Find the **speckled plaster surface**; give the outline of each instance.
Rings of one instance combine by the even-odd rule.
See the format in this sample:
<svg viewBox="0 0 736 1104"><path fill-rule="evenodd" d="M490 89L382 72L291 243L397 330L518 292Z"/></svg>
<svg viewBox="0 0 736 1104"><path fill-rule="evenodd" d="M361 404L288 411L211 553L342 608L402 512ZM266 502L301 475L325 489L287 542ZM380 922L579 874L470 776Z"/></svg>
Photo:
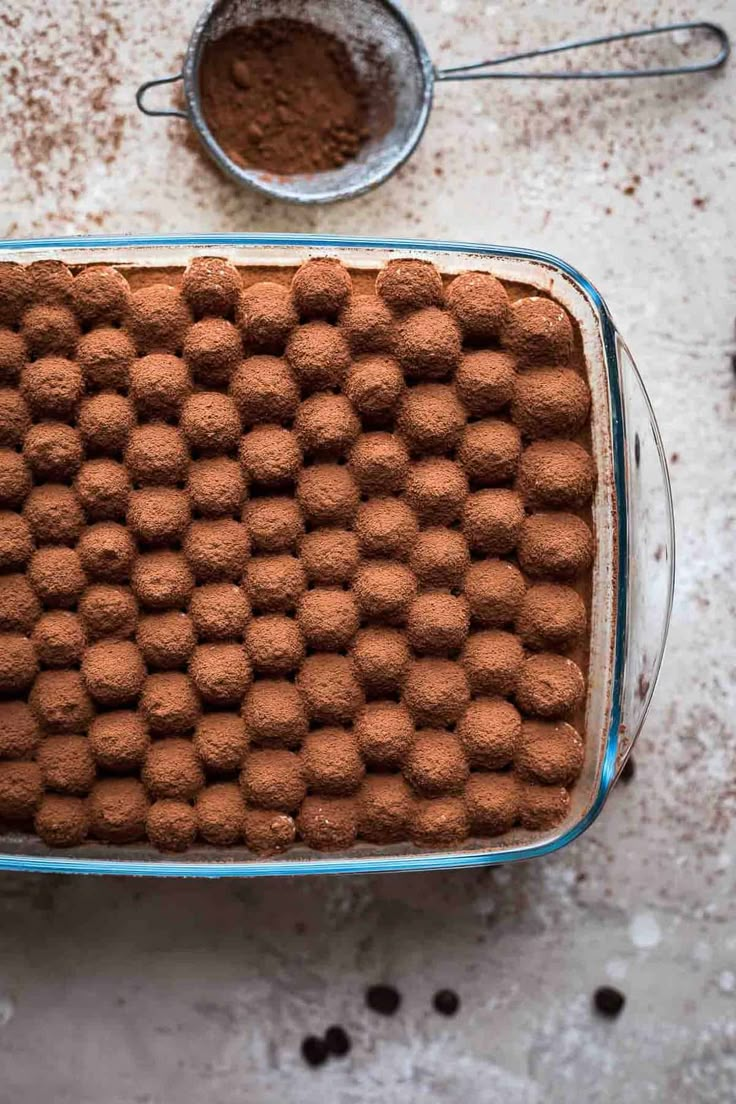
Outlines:
<svg viewBox="0 0 736 1104"><path fill-rule="evenodd" d="M604 294L644 373L671 459L679 539L679 578L669 651L650 717L636 751L637 777L614 793L600 820L581 840L551 860L490 871L277 882L180 883L5 875L0 878L0 1104L142 1104L209 1101L361 1102L480 1100L485 1104L554 1104L666 1100L671 1104L725 1104L736 1099L736 926L734 919L736 776L734 594L734 404L736 64L715 77L636 84L440 87L430 126L417 156L390 182L370 197L321 211L292 210L236 191L203 161L182 124L143 119L135 110L132 93L142 79L175 71L198 6L196 0L161 0L154 4L68 0L38 6L11 0L0 10L0 235L263 230L310 230L455 238L533 246L559 254L587 273ZM736 35L734 0L712 0L704 6L519 0L515 5L464 0L409 5L439 63L449 63L570 35L699 15L719 19ZM297 1053L301 1035L343 1022L355 1039L352 1056L316 1072L304 1068ZM361 1001L366 983L394 981L405 996L400 1014L390 1021L368 1013ZM614 1024L592 1016L589 994L606 981L625 991L627 1006ZM455 987L464 1002L457 1018L444 1021L429 1009L434 988Z"/></svg>

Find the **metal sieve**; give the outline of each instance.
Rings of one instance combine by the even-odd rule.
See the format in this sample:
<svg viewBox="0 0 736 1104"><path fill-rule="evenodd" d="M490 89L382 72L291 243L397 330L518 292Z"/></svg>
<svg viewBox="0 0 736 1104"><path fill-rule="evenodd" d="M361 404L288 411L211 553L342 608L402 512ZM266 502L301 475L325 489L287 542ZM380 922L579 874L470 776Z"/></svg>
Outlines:
<svg viewBox="0 0 736 1104"><path fill-rule="evenodd" d="M135 94L138 107L145 115L186 118L197 132L205 148L217 165L238 183L276 198L304 204L330 202L362 194L386 180L412 153L423 134L431 108L436 81L491 79L603 79L666 76L701 72L722 66L730 53L729 37L720 26L706 22L685 22L563 43L475 63L441 69L435 68L423 40L397 0L212 0L194 25L181 73L144 82ZM315 173L283 176L238 165L222 150L203 115L199 83L199 68L205 46L237 28L274 18L299 18L339 38L347 48L359 78L375 83L377 71L385 80L386 94L394 100L394 121L387 131L368 140L355 157L339 168ZM689 31L702 31L717 41L718 53L707 60L672 66L637 69L531 72L498 68L509 63L601 44ZM187 110L157 109L146 106L144 98L149 89L182 80Z"/></svg>

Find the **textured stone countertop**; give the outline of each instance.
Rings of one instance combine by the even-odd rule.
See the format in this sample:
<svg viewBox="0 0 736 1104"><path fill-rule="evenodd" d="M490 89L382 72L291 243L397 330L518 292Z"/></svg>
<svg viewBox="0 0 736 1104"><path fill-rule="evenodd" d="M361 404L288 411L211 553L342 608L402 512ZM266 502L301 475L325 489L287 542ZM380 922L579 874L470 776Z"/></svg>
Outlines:
<svg viewBox="0 0 736 1104"><path fill-rule="evenodd" d="M734 605L734 406L736 62L715 76L613 85L506 83L439 87L427 135L412 162L367 198L321 210L290 209L235 190L204 161L183 124L139 116L132 96L141 80L177 71L198 1L65 0L44 6L9 0L0 13L0 236L197 231L296 230L465 239L536 247L560 255L585 272L602 291L643 372L670 456L679 538L679 578L669 648L654 704L636 751L636 777L613 794L598 823L578 842L546 861L475 872L272 881L170 882L0 875L0 1104L109 1104L266 1102L481 1101L485 1104L555 1104L666 1100L671 1104L725 1104L736 1099L736 926L734 918L736 774ZM710 0L705 6L524 0L512 5L474 0L409 4L440 64L595 32L699 15L720 20L736 35L734 0ZM314 1072L298 1057L301 1037L343 1023L354 1039L352 1055ZM363 1006L365 985L393 981L404 995L399 1015L382 1019ZM616 1022L593 1016L590 993L606 982L622 988L628 1002ZM431 1011L431 993L445 985L458 990L463 1008L452 1020Z"/></svg>

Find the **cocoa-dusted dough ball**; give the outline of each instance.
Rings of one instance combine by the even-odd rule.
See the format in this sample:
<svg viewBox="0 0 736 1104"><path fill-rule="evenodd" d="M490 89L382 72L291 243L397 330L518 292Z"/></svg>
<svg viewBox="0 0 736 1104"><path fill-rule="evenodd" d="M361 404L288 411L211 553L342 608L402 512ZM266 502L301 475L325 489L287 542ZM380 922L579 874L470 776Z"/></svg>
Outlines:
<svg viewBox="0 0 736 1104"><path fill-rule="evenodd" d="M293 482L301 468L302 456L297 437L291 430L275 425L257 426L240 439L239 459L250 480L261 486L273 488L282 487Z"/></svg>
<svg viewBox="0 0 736 1104"><path fill-rule="evenodd" d="M250 534L253 550L257 552L272 552L291 551L297 544L302 536L304 529L303 519L298 505L291 496L261 497L245 502L243 520Z"/></svg>
<svg viewBox="0 0 736 1104"><path fill-rule="evenodd" d="M239 769L247 752L248 738L243 720L238 714L219 711L205 714L200 718L193 740L194 747L206 770L214 774L226 774Z"/></svg>
<svg viewBox="0 0 736 1104"><path fill-rule="evenodd" d="M434 796L445 793L456 793L462 790L468 775L468 765L461 742L455 734L444 730L427 728L418 730L404 760L404 776L416 791L426 796Z"/></svg>
<svg viewBox="0 0 736 1104"><path fill-rule="evenodd" d="M76 360L80 367L87 390L124 388L128 386L131 368L136 356L136 350L130 337L125 331L112 328L101 328L82 335L77 347Z"/></svg>
<svg viewBox="0 0 736 1104"><path fill-rule="evenodd" d="M596 474L592 457L586 450L575 442L565 440L536 441L524 450L519 468L517 486L527 505L535 508L554 507L580 507L590 501L595 486Z"/></svg>
<svg viewBox="0 0 736 1104"><path fill-rule="evenodd" d="M127 471L122 464L106 459L89 460L82 465L75 483L75 489L82 505L89 518L97 520L121 518L125 516L130 492L130 483Z"/></svg>
<svg viewBox="0 0 736 1104"><path fill-rule="evenodd" d="M34 627L32 639L39 662L46 667L72 667L80 664L86 644L86 638L82 622L76 614L62 610L52 610L42 615Z"/></svg>
<svg viewBox="0 0 736 1104"><path fill-rule="evenodd" d="M127 329L141 354L157 351L177 353L181 350L187 328L191 323L191 315L179 290L166 284L154 284L140 288L132 293L126 315Z"/></svg>
<svg viewBox="0 0 736 1104"><path fill-rule="evenodd" d="M297 499L306 519L315 525L344 525L350 523L357 509L359 498L357 486L348 469L336 464L316 464L302 470L299 475L297 486Z"/></svg>
<svg viewBox="0 0 736 1104"><path fill-rule="evenodd" d="M522 499L516 491L503 488L494 488L480 491L469 496L463 508L462 531L472 550L480 553L497 555L507 553L513 550L519 539L525 517Z"/></svg>
<svg viewBox="0 0 736 1104"><path fill-rule="evenodd" d="M34 828L38 836L50 847L70 847L79 845L86 839L89 828L89 816L87 802L81 798L45 793L35 814L34 821Z"/></svg>
<svg viewBox="0 0 736 1104"><path fill-rule="evenodd" d="M333 727L316 730L307 735L300 753L303 775L310 792L324 794L344 795L356 792L366 772L355 735L345 729Z"/></svg>
<svg viewBox="0 0 736 1104"><path fill-rule="evenodd" d="M30 529L25 519L18 514L7 511L0 511L0 568L5 571L23 567L32 554L33 544ZM37 589L34 582L34 589Z"/></svg>
<svg viewBox="0 0 736 1104"><path fill-rule="evenodd" d="M11 820L25 820L31 817L41 801L43 792L41 771L37 763L17 761L0 762L0 818Z"/></svg>
<svg viewBox="0 0 736 1104"><path fill-rule="evenodd" d="M247 482L240 464L235 460L221 456L196 461L190 466L188 480L188 491L192 509L207 517L216 517L236 514L240 511L247 489Z"/></svg>
<svg viewBox="0 0 736 1104"><path fill-rule="evenodd" d="M152 353L135 361L130 370L130 394L139 413L145 417L167 419L173 418L178 415L191 391L192 385L188 369L185 363L177 356L165 353Z"/></svg>
<svg viewBox="0 0 736 1104"><path fill-rule="evenodd" d="M140 650L135 644L129 641L110 641L106 640L91 645L85 654L82 666L82 674L88 690L94 699L102 705L111 706L123 705L135 700L142 689L146 675L146 670Z"/></svg>
<svg viewBox="0 0 736 1104"><path fill-rule="evenodd" d="M71 290L72 300L76 314L85 326L96 326L119 322L126 315L130 293L130 289L126 279L119 271L111 266L101 265L86 267L75 276Z"/></svg>
<svg viewBox="0 0 736 1104"><path fill-rule="evenodd" d="M190 521L189 499L185 492L171 487L150 486L134 491L130 497L126 519L128 527L135 536L143 542L151 544L162 544L180 540Z"/></svg>
<svg viewBox="0 0 736 1104"><path fill-rule="evenodd" d="M387 774L367 775L358 794L358 831L361 838L373 843L384 843L397 842L406 838L414 804L414 795L401 775Z"/></svg>
<svg viewBox="0 0 736 1104"><path fill-rule="evenodd" d="M469 605L472 618L478 623L487 626L502 626L514 621L525 596L525 584L522 574L515 565L505 560L493 559L486 559L470 565L464 581L463 590Z"/></svg>
<svg viewBox="0 0 736 1104"><path fill-rule="evenodd" d="M397 361L385 354L363 356L350 366L344 384L345 393L353 405L365 419L384 419L390 416L396 408L405 391L405 384L403 374Z"/></svg>
<svg viewBox="0 0 736 1104"><path fill-rule="evenodd" d="M186 476L189 460L189 455L183 435L177 428L161 423L151 423L138 426L131 433L125 453L125 463L134 482L138 484L159 484L172 485L183 480Z"/></svg>
<svg viewBox="0 0 736 1104"><path fill-rule="evenodd" d="M67 607L76 604L87 582L76 550L60 546L48 546L38 550L33 554L28 570L28 578L41 601L47 606Z"/></svg>
<svg viewBox="0 0 736 1104"><path fill-rule="evenodd" d="M520 824L526 829L535 831L551 828L563 821L570 807L570 797L567 790L560 786L543 786L527 783L520 787L519 808Z"/></svg>
<svg viewBox="0 0 736 1104"><path fill-rule="evenodd" d="M207 316L228 316L234 312L242 289L242 284L239 272L233 264L223 258L203 256L192 258L182 277L181 290L184 299L195 318Z"/></svg>
<svg viewBox="0 0 736 1104"><path fill-rule="evenodd" d="M585 632L587 617L585 604L581 596L570 587L551 583L538 583L528 589L516 616L516 630L527 646L538 649L549 648L553 650L563 648L579 640Z"/></svg>
<svg viewBox="0 0 736 1104"><path fill-rule="evenodd" d="M353 638L359 627L359 618L356 603L351 593L338 588L320 588L307 591L300 599L297 610L298 625L308 646L319 651L338 651L345 648Z"/></svg>
<svg viewBox="0 0 736 1104"><path fill-rule="evenodd" d="M180 672L165 672L149 675L145 682L140 702L140 709L151 731L157 735L182 735L191 731L195 726L199 713L199 701L192 680L186 675Z"/></svg>
<svg viewBox="0 0 736 1104"><path fill-rule="evenodd" d="M497 337L508 315L510 306L508 295L501 281L489 274L480 272L465 272L455 278L451 283L447 292L447 301L449 309L459 326L466 341L477 343L483 343Z"/></svg>
<svg viewBox="0 0 736 1104"><path fill-rule="evenodd" d="M359 293L351 296L341 313L339 323L341 330L353 352L358 354L384 350L391 346L393 333L393 320L390 312L380 298L371 294Z"/></svg>
<svg viewBox="0 0 736 1104"><path fill-rule="evenodd" d="M82 445L80 433L73 427L60 423L45 422L31 426L26 436L23 447L24 455L37 479L46 480L70 480L76 473L82 461Z"/></svg>
<svg viewBox="0 0 736 1104"><path fill-rule="evenodd" d="M257 744L294 747L300 744L308 729L308 722L303 695L295 685L285 680L258 679L254 682L244 700L241 711L249 740Z"/></svg>
<svg viewBox="0 0 736 1104"><path fill-rule="evenodd" d="M369 627L358 632L352 644L351 651L357 674L367 694L373 695L395 693L403 683L409 667L410 655L406 639L403 633L397 630L381 627Z"/></svg>
<svg viewBox="0 0 736 1104"><path fill-rule="evenodd" d="M137 603L132 593L127 587L115 585L97 584L85 590L79 602L79 612L87 635L92 639L107 637L127 638L135 632L138 615Z"/></svg>
<svg viewBox="0 0 736 1104"><path fill-rule="evenodd" d="M24 575L18 574L0 575L0 629L19 632L25 635L30 635L33 626L40 614L41 608L35 593Z"/></svg>
<svg viewBox="0 0 736 1104"><path fill-rule="evenodd" d="M21 334L0 326L0 380L9 384L14 384L18 378L27 356L27 351L25 343Z"/></svg>
<svg viewBox="0 0 736 1104"><path fill-rule="evenodd" d="M357 806L354 798L327 797L314 795L306 797L300 808L296 823L300 838L310 847L322 851L342 850L352 846L357 836Z"/></svg>
<svg viewBox="0 0 736 1104"><path fill-rule="evenodd" d="M486 419L470 423L465 429L458 449L457 458L471 481L478 485L492 485L505 482L513 478L516 472L521 454L521 441L518 429L511 423L497 419Z"/></svg>
<svg viewBox="0 0 736 1104"><path fill-rule="evenodd" d="M98 840L113 843L132 843L144 837L149 803L143 785L135 778L107 778L98 781L94 786L89 798L90 834Z"/></svg>
<svg viewBox="0 0 736 1104"><path fill-rule="evenodd" d="M83 795L89 792L95 780L95 763L88 739L81 735L47 736L38 748L37 760L41 770L45 788L69 795Z"/></svg>
<svg viewBox="0 0 736 1104"><path fill-rule="evenodd" d="M231 846L242 839L244 831L245 808L240 788L236 782L220 782L207 787L198 794L195 807L199 834L205 842L217 846Z"/></svg>
<svg viewBox="0 0 736 1104"><path fill-rule="evenodd" d="M542 363L546 365L564 363L571 354L573 346L573 331L570 319L564 308L552 300L537 295L515 301L503 327L502 344L524 364L537 364Z"/></svg>
<svg viewBox="0 0 736 1104"><path fill-rule="evenodd" d="M32 641L20 634L2 633L0 637L0 692L4 693L15 692L21 692L29 687L33 681L38 669L36 653Z"/></svg>
<svg viewBox="0 0 736 1104"><path fill-rule="evenodd" d="M78 425L86 447L90 450L107 453L117 453L124 448L135 421L133 406L128 398L113 392L103 392L83 400L78 420Z"/></svg>
<svg viewBox="0 0 736 1104"><path fill-rule="evenodd" d="M410 830L411 838L416 845L433 848L458 844L469 835L469 822L464 799L456 796L442 796L418 801L414 807Z"/></svg>
<svg viewBox="0 0 736 1104"><path fill-rule="evenodd" d="M430 588L455 587L461 583L470 565L470 556L466 541L460 533L450 529L434 527L420 532L413 547L409 561L410 567L422 585Z"/></svg>
<svg viewBox="0 0 736 1104"><path fill-rule="evenodd" d="M456 652L462 645L469 631L470 621L468 604L465 598L454 596L443 591L427 591L417 596L410 605L407 616L407 637L415 652L441 655Z"/></svg>
<svg viewBox="0 0 736 1104"><path fill-rule="evenodd" d="M204 773L192 742L188 739L168 738L155 741L148 747L141 775L142 780L150 795L155 798L193 798L204 784Z"/></svg>
<svg viewBox="0 0 736 1104"><path fill-rule="evenodd" d="M289 365L284 360L271 356L254 356L245 360L233 374L230 384L230 394L236 404L244 427L252 426L260 422L290 422L295 416L299 403L299 392Z"/></svg>
<svg viewBox="0 0 736 1104"><path fill-rule="evenodd" d="M568 786L577 778L582 768L584 755L584 745L579 733L570 725L562 721L552 722L530 720L523 723L519 740L515 751L514 760L517 772L522 778L547 785L559 784Z"/></svg>
<svg viewBox="0 0 736 1104"><path fill-rule="evenodd" d="M29 468L24 456L12 449L0 448L0 506L8 508L20 507L31 490L31 476Z"/></svg>
<svg viewBox="0 0 736 1104"><path fill-rule="evenodd" d="M467 707L470 695L465 672L459 663L437 658L425 658L411 662L404 687L404 700L417 724L438 725L455 724Z"/></svg>
<svg viewBox="0 0 736 1104"><path fill-rule="evenodd" d="M307 657L297 676L297 685L304 697L310 720L328 724L350 723L363 705L362 689L356 678L354 665L349 658L340 655L320 654Z"/></svg>
<svg viewBox="0 0 736 1104"><path fill-rule="evenodd" d="M186 558L198 580L207 581L237 579L242 575L249 557L250 545L247 529L240 523L230 518L223 518L216 520L202 520L193 522L186 535L183 548Z"/></svg>
<svg viewBox="0 0 736 1104"><path fill-rule="evenodd" d="M252 669L246 652L242 645L233 643L209 643L196 646L189 663L188 670L200 695L205 702L219 706L239 704L252 681Z"/></svg>
<svg viewBox="0 0 736 1104"><path fill-rule="evenodd" d="M23 313L31 301L33 292L31 278L28 267L15 262L0 262L0 323L11 326L19 322Z"/></svg>
<svg viewBox="0 0 736 1104"><path fill-rule="evenodd" d="M400 499L390 498L375 498L360 505L355 524L355 529L363 556L406 559L414 546L418 535L418 526L416 516L408 505Z"/></svg>
<svg viewBox="0 0 736 1104"><path fill-rule="evenodd" d="M69 418L73 413L82 396L83 385L81 371L75 362L59 357L47 356L26 365L21 374L20 391L36 418Z"/></svg>
<svg viewBox="0 0 736 1104"><path fill-rule="evenodd" d="M161 670L175 670L184 666L187 662L196 644L196 637L192 619L179 610L142 617L139 621L136 636L136 641L149 668Z"/></svg>
<svg viewBox="0 0 736 1104"><path fill-rule="evenodd" d="M214 583L197 587L192 595L189 610L193 625L200 640L227 640L241 637L250 616L250 605L247 595L243 589L231 583Z"/></svg>
<svg viewBox="0 0 736 1104"><path fill-rule="evenodd" d="M335 326L323 321L313 321L300 326L291 333L286 348L286 358L304 393L339 387L350 365L350 352L343 336Z"/></svg>
<svg viewBox="0 0 736 1104"><path fill-rule="evenodd" d="M246 809L244 816L244 833L247 846L256 853L267 855L286 850L296 839L296 826L292 817L285 813L274 810L251 809Z"/></svg>
<svg viewBox="0 0 736 1104"><path fill-rule="evenodd" d="M322 529L305 534L300 543L300 561L310 582L331 585L336 585L349 582L354 576L359 560L359 552L357 539L354 533L346 530L334 529Z"/></svg>
<svg viewBox="0 0 736 1104"><path fill-rule="evenodd" d="M294 618L276 614L253 618L244 633L245 647L255 671L272 675L285 674L298 668L304 657L304 641L301 631Z"/></svg>
<svg viewBox="0 0 736 1104"><path fill-rule="evenodd" d="M466 415L453 390L448 386L441 384L422 384L407 391L400 405L397 426L414 453L442 453L450 451L458 444L465 424Z"/></svg>
<svg viewBox="0 0 736 1104"><path fill-rule="evenodd" d="M126 527L113 522L101 522L86 529L78 543L77 549L83 569L90 578L110 582L123 582L129 577L137 554L137 548Z"/></svg>
<svg viewBox="0 0 736 1104"><path fill-rule="evenodd" d="M139 556L134 565L131 577L131 587L137 599L143 606L153 609L166 609L186 606L194 587L194 579L185 559L180 553L162 551Z"/></svg>
<svg viewBox="0 0 736 1104"><path fill-rule="evenodd" d="M73 278L70 270L62 261L49 259L33 262L27 270L31 285L31 297L34 302L58 305L70 306L73 299Z"/></svg>
<svg viewBox="0 0 736 1104"><path fill-rule="evenodd" d="M154 802L149 809L146 818L146 834L151 843L162 852L184 852L194 843L197 831L197 817L195 811L187 801L170 798L164 798Z"/></svg>
<svg viewBox="0 0 736 1104"><path fill-rule="evenodd" d="M468 495L468 483L467 478L461 467L453 461L445 458L432 458L413 464L407 476L405 494L406 500L424 524L437 525L448 525L460 515Z"/></svg>
<svg viewBox="0 0 736 1104"><path fill-rule="evenodd" d="M22 332L29 354L35 358L52 355L73 357L80 334L78 323L73 313L65 306L54 306L38 305L27 311L23 317Z"/></svg>
<svg viewBox="0 0 736 1104"><path fill-rule="evenodd" d="M143 762L150 742L148 730L140 714L135 711L122 710L105 712L98 715L91 724L88 737L91 750L97 764L103 769L116 772L136 771Z"/></svg>
<svg viewBox="0 0 736 1104"><path fill-rule="evenodd" d="M424 307L442 304L444 297L442 278L438 270L431 262L415 259L396 259L389 262L376 276L376 291L392 310L398 312L412 311Z"/></svg>
<svg viewBox="0 0 736 1104"><path fill-rule="evenodd" d="M518 546L518 558L522 569L531 576L550 576L561 579L573 578L590 567L594 557L594 543L592 534L585 521L573 514L554 512L534 514L526 518L521 529Z"/></svg>
<svg viewBox="0 0 736 1104"><path fill-rule="evenodd" d="M243 353L240 333L232 323L220 318L208 318L196 323L187 330L184 340L183 356L190 371L197 382L207 387L225 387L243 358Z"/></svg>
<svg viewBox="0 0 736 1104"><path fill-rule="evenodd" d="M304 401L299 407L294 426L298 442L305 453L321 455L340 455L353 443L360 430L360 424L348 399L342 394L315 394Z"/></svg>
<svg viewBox="0 0 736 1104"><path fill-rule="evenodd" d="M351 472L362 492L369 494L389 494L399 492L404 487L409 469L409 455L401 439L388 432L375 432L360 435L351 452L349 464Z"/></svg>
<svg viewBox="0 0 736 1104"><path fill-rule="evenodd" d="M232 399L221 392L197 392L185 401L181 414L180 425L190 446L205 452L214 453L226 453L236 448L240 437L241 427L238 411Z"/></svg>
<svg viewBox="0 0 736 1104"><path fill-rule="evenodd" d="M236 320L243 336L243 340L248 347L263 353L281 353L291 332L298 324L297 314L287 289L280 284L270 281L261 281L246 288L241 295L236 314Z"/></svg>
<svg viewBox="0 0 736 1104"><path fill-rule="evenodd" d="M335 258L327 258L319 257L310 259L301 265L293 276L291 287L291 292L294 303L302 318L334 318L348 302L352 289L352 281L349 271L341 261Z"/></svg>
<svg viewBox="0 0 736 1104"><path fill-rule="evenodd" d="M14 388L0 388L0 445L14 447L21 444L31 424L31 419L27 404L19 392Z"/></svg>
<svg viewBox="0 0 736 1104"><path fill-rule="evenodd" d="M2 700L0 704L0 759L17 759L32 758L40 740L40 735L36 721L28 705L24 701Z"/></svg>
<svg viewBox="0 0 736 1104"><path fill-rule="evenodd" d="M516 378L511 409L512 419L527 439L574 436L586 423L589 416L591 397L587 382L576 372L569 368L541 368L519 373Z"/></svg>
<svg viewBox="0 0 736 1104"><path fill-rule="evenodd" d="M395 344L395 351L408 377L423 379L443 379L453 372L461 357L461 337L457 326L450 315L435 307L430 307L411 314L398 326Z"/></svg>
<svg viewBox="0 0 736 1104"><path fill-rule="evenodd" d="M467 808L472 831L479 836L493 836L505 833L515 826L519 817L521 790L517 777L512 773L489 773L481 771L474 771L468 781L465 793Z"/></svg>
<svg viewBox="0 0 736 1104"><path fill-rule="evenodd" d="M245 799L258 806L290 812L298 808L307 793L299 755L287 750L269 749L252 751L247 757L240 778L241 785Z"/></svg>
<svg viewBox="0 0 736 1104"><path fill-rule="evenodd" d="M548 651L528 656L521 668L516 683L516 700L519 707L524 713L550 718L561 717L582 703L585 695L585 679L578 665L568 658Z"/></svg>
<svg viewBox="0 0 736 1104"><path fill-rule="evenodd" d="M493 694L506 695L512 693L517 685L524 661L524 652L520 640L514 634L499 630L488 630L472 634L468 639L462 652L461 663L467 676L473 694Z"/></svg>
<svg viewBox="0 0 736 1104"><path fill-rule="evenodd" d="M412 571L402 563L377 560L363 563L359 567L354 580L354 592L359 606L365 617L395 622L402 621L417 590L417 583Z"/></svg>
<svg viewBox="0 0 736 1104"><path fill-rule="evenodd" d="M76 732L85 731L93 715L92 704L80 673L75 670L48 670L42 672L37 676L29 698L29 703L37 719L44 729L57 732Z"/></svg>
<svg viewBox="0 0 736 1104"><path fill-rule="evenodd" d="M245 575L246 588L253 608L260 612L272 612L287 611L294 608L299 598L306 588L306 580L303 566L300 560L288 555L253 557L248 563Z"/></svg>
<svg viewBox="0 0 736 1104"><path fill-rule="evenodd" d="M456 731L471 766L492 770L506 766L514 757L519 741L522 724L520 715L511 703L500 697L480 698L473 699L457 725Z"/></svg>

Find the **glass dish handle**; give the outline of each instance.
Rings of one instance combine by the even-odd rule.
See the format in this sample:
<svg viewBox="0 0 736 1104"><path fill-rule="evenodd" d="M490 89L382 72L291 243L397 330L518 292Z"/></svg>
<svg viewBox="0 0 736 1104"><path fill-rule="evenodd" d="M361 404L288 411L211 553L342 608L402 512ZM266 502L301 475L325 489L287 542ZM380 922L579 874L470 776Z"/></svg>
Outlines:
<svg viewBox="0 0 736 1104"><path fill-rule="evenodd" d="M644 723L662 662L672 609L675 567L675 540L673 504L667 462L660 434L646 390L629 350L617 333L616 338L624 411L624 441L627 478L628 546L627 629L621 715L615 774L620 772Z"/></svg>

